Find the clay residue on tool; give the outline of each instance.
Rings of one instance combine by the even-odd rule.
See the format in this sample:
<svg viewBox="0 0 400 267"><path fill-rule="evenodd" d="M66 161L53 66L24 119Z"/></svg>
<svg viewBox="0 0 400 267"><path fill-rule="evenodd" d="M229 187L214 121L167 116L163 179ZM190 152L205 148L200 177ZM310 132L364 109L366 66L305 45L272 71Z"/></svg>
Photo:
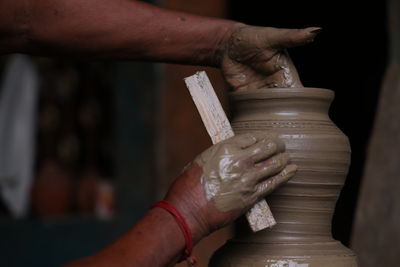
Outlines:
<svg viewBox="0 0 400 267"><path fill-rule="evenodd" d="M278 139L276 135L268 133L250 133L233 137L211 147L200 155L195 161L203 170L201 181L204 186L206 198L214 203L217 209L221 211L229 211L237 209L245 209L251 206L255 202L273 190L279 185L292 177L298 168L294 165L287 165L289 160L288 156L284 151L285 148L283 142Z"/></svg>

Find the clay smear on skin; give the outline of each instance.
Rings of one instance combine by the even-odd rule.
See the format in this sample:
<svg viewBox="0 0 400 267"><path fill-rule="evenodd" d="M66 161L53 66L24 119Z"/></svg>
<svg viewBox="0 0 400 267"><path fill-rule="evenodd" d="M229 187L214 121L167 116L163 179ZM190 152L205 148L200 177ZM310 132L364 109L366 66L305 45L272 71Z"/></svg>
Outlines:
<svg viewBox="0 0 400 267"><path fill-rule="evenodd" d="M260 177L260 168L256 168L257 164L264 164L262 173L267 173L273 175L280 171L288 163L288 155L283 153L284 145L281 141L273 139L268 135L259 140L254 136L247 134L248 135L238 137L225 141L210 148L204 152L196 159L196 163L203 169L203 174L201 178L201 182L204 186L206 197L208 201L212 200L218 210L225 212L236 209L244 209L259 198L262 191L271 190L265 187L277 186L274 183L263 186L256 186L265 177ZM290 171L286 170L281 174L287 176L291 175ZM256 163L261 161L265 161L265 163ZM278 152L278 154L270 158L270 157Z"/></svg>
<svg viewBox="0 0 400 267"><path fill-rule="evenodd" d="M298 74L294 65L286 49L277 55L278 58L277 62L282 70L281 77L282 80L280 81L281 87L286 88L303 87Z"/></svg>

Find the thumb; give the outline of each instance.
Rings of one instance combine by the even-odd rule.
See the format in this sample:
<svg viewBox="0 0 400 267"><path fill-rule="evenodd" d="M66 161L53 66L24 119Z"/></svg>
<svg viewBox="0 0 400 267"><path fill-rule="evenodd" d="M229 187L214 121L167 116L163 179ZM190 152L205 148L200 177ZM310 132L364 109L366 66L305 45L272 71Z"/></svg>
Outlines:
<svg viewBox="0 0 400 267"><path fill-rule="evenodd" d="M266 34L267 38L267 43L273 48L278 49L282 49L300 46L313 42L317 34L323 29L319 27L308 27L310 28L298 29L282 29L274 28L273 33Z"/></svg>

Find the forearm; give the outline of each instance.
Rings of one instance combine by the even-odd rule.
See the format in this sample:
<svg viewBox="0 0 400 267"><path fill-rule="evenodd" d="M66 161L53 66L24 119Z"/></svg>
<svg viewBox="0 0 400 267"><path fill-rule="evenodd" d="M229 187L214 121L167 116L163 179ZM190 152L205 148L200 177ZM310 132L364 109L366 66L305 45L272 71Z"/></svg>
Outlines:
<svg viewBox="0 0 400 267"><path fill-rule="evenodd" d="M135 266L171 266L179 260L185 247L185 241L181 230L171 214L164 210L159 208L154 208L130 230L109 246L101 251L93 255L67 265L66 267L85 266L117 266L121 267L128 266L130 267Z"/></svg>
<svg viewBox="0 0 400 267"><path fill-rule="evenodd" d="M184 249L189 248L184 254L190 254L191 240L185 241L189 230L194 245L212 231L227 225L250 208L253 204L263 198L277 187L292 177L295 172L294 166L287 165L289 159L284 154L284 144L273 135L257 133L253 134L238 135L211 147L202 153L194 162L186 167L181 175L170 188L164 199L170 206L157 206L152 209L129 231L108 247L93 255L70 264L68 267L83 266L141 266L170 266L176 263L183 255ZM218 203L227 200L231 200L231 204L221 208ZM212 187L212 192L204 190ZM174 211L170 214L172 205ZM181 219L176 220L175 216ZM180 226L185 229L183 232ZM181 216L176 216L177 212Z"/></svg>
<svg viewBox="0 0 400 267"><path fill-rule="evenodd" d="M92 0L88 1L78 0L61 1L45 0L28 0L23 8L14 11L18 13L19 21L15 21L23 30L16 45L9 45L13 40L5 34L4 25L12 24L9 20L16 20L16 17L2 16L17 6L13 0L4 0L0 21L1 37L0 49L2 53L13 52L23 52L41 55L72 55L89 58L100 59L128 59L170 62L205 65L217 65L214 56L217 48L224 37L230 33L234 22L221 19L202 17L159 8L142 2L129 0Z"/></svg>
<svg viewBox="0 0 400 267"><path fill-rule="evenodd" d="M68 267L85 266L116 266L120 267L131 266L171 266L177 262L182 256L186 245L183 232L175 218L169 212L162 208L154 207L135 225L128 232L123 235L112 244L101 251L91 256L82 259L67 265ZM209 234L209 230L206 225L202 224L198 219L202 217L197 213L203 210L196 207L196 200L187 201L185 200L194 198L206 202L204 193L197 191L203 187L198 185L198 181L202 171L199 166L194 166L181 175L181 180L185 181L184 184L193 190L192 194L188 194L187 190L181 190L185 193L175 197L167 196L166 200L175 207L185 220L191 232L194 245L205 236Z"/></svg>

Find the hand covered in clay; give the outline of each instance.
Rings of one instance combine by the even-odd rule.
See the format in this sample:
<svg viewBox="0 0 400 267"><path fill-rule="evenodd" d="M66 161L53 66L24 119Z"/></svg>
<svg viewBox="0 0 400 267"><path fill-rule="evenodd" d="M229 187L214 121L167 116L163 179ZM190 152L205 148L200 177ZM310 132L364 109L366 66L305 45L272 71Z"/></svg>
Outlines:
<svg viewBox="0 0 400 267"><path fill-rule="evenodd" d="M289 159L288 154L284 153L285 148L284 143L273 134L256 133L235 136L211 147L198 156L193 163L186 167L182 175L178 178L170 189L165 199L173 204L182 214L186 219L193 232L195 241L215 230L230 223L246 211L254 204L270 193L280 185L289 180L295 173L297 169L296 165L288 165Z"/></svg>
<svg viewBox="0 0 400 267"><path fill-rule="evenodd" d="M220 67L227 81L232 87L234 91L258 89L264 87L303 87L295 67L288 54L286 48L294 47L304 45L313 41L316 35L321 29L314 27L303 29L283 29L267 27L259 27L242 24L235 24L232 33L221 44L218 55Z"/></svg>

